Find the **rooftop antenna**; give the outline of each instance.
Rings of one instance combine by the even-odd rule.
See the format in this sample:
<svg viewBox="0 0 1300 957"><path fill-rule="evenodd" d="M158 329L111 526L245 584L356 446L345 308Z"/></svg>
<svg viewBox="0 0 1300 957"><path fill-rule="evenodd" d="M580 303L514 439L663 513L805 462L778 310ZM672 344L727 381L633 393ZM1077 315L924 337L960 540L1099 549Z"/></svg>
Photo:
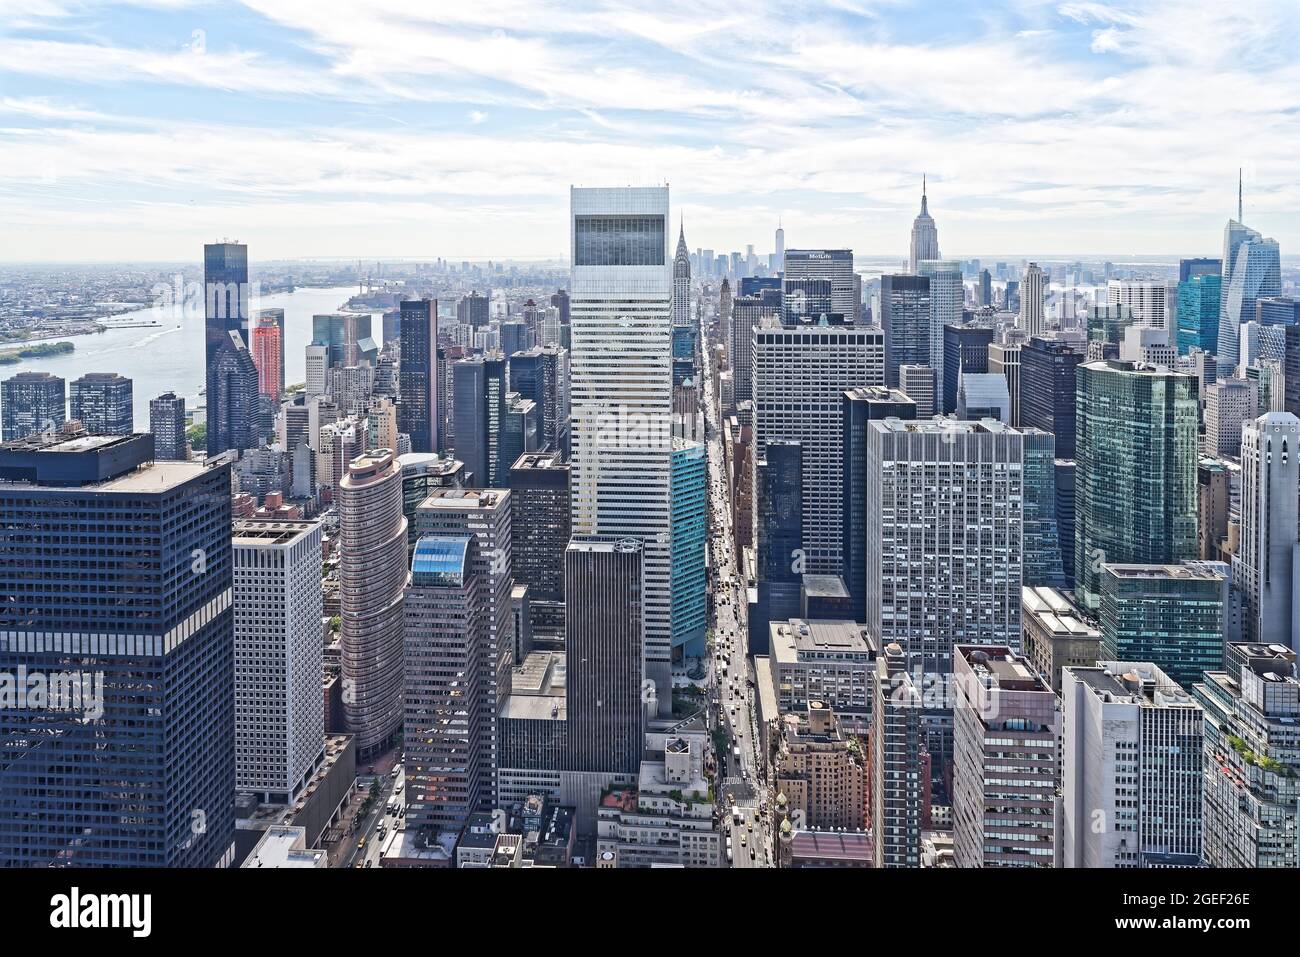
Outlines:
<svg viewBox="0 0 1300 957"><path fill-rule="evenodd" d="M1244 222L1242 192L1242 167L1239 168L1238 221L1239 223Z"/></svg>

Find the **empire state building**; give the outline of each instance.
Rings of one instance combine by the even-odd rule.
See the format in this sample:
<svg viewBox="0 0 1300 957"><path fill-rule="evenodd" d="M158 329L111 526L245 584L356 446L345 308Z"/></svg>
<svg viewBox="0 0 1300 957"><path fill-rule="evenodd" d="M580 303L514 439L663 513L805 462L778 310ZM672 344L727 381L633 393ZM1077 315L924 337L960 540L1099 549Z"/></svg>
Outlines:
<svg viewBox="0 0 1300 957"><path fill-rule="evenodd" d="M917 273L918 263L927 260L937 260L941 258L938 245L937 228L928 210L925 182L924 176L921 209L913 224L911 235L908 270L912 275Z"/></svg>

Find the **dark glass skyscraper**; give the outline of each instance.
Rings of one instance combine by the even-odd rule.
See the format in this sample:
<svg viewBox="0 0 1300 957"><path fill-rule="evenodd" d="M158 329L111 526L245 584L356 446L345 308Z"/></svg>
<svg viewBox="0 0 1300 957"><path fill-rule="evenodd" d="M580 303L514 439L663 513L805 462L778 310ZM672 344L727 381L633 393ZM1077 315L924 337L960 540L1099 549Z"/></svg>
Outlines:
<svg viewBox="0 0 1300 957"><path fill-rule="evenodd" d="M398 431L409 435L413 452L437 452L439 448L439 431L437 342L438 328L436 299L405 300L400 303L400 339Z"/></svg>
<svg viewBox="0 0 1300 957"><path fill-rule="evenodd" d="M150 435L122 437L36 439L0 448L0 511L6 518L0 542L0 671L60 680L75 691L60 710L36 699L0 710L0 867L208 867L229 865L234 849L235 728L230 482L229 467L154 460Z"/></svg>
<svg viewBox="0 0 1300 957"><path fill-rule="evenodd" d="M555 453L523 455L513 465L509 473L512 507L513 568L516 581L528 585L532 601L564 601L564 555L570 536L569 466Z"/></svg>
<svg viewBox="0 0 1300 957"><path fill-rule="evenodd" d="M249 352L249 316L251 293L248 276L248 248L244 244L224 242L204 245L205 358L207 414L207 450L209 454L250 447L255 444L253 422L258 404L256 369ZM253 370L252 395L245 395L242 384L231 379L243 375L240 347ZM232 334L237 338L239 345L232 344Z"/></svg>
<svg viewBox="0 0 1300 957"><path fill-rule="evenodd" d="M1077 367L1086 356L1067 343L1034 337L1020 348L1020 425L1025 428L1035 428L1054 434L1057 458L1072 459L1075 454Z"/></svg>
<svg viewBox="0 0 1300 957"><path fill-rule="evenodd" d="M1219 313L1221 302L1222 277L1215 274L1195 274L1179 283L1178 288L1176 345L1180 355L1187 355L1192 348L1199 348L1211 354L1217 353L1218 343Z"/></svg>
<svg viewBox="0 0 1300 957"><path fill-rule="evenodd" d="M133 381L116 373L88 373L71 383L69 391L69 418L82 422L82 427L91 435L130 435L133 431Z"/></svg>
<svg viewBox="0 0 1300 957"><path fill-rule="evenodd" d="M890 388L873 387L845 390L843 401L843 521L844 525L843 566L843 581L850 595L854 621L865 622L866 555L867 541L866 491L868 425L870 421L892 417L907 420L916 419L916 403L903 392Z"/></svg>
<svg viewBox="0 0 1300 957"><path fill-rule="evenodd" d="M755 509L757 540L757 575L758 609L750 624L750 652L763 654L767 648L768 622L799 616L800 588L804 571L802 506L803 490L803 459L801 442L792 440L774 440L767 443L755 465Z"/></svg>
<svg viewBox="0 0 1300 957"><path fill-rule="evenodd" d="M172 392L168 392L150 401L150 432L154 435L155 458L161 460L186 460L186 422L185 399Z"/></svg>
<svg viewBox="0 0 1300 957"><path fill-rule="evenodd" d="M63 378L44 372L19 373L0 384L0 438L7 441L23 438L41 432L53 432L61 428L66 420L66 384Z"/></svg>
<svg viewBox="0 0 1300 957"><path fill-rule="evenodd" d="M558 451L563 448L564 435L567 430L566 412L567 394L564 388L563 366L566 354L563 349L551 345L514 353L509 359L509 384L512 391L536 403L539 415L538 450Z"/></svg>
<svg viewBox="0 0 1300 957"><path fill-rule="evenodd" d="M881 314L880 323L884 331L885 385L891 388L899 388L899 370L902 365L930 365L930 281L928 277L912 275L882 275L881 280L880 305Z"/></svg>
<svg viewBox="0 0 1300 957"><path fill-rule="evenodd" d="M993 341L994 329L980 327L945 325L943 332L944 351L941 412L950 413L956 409L959 381L962 374L984 374L988 372L988 347Z"/></svg>

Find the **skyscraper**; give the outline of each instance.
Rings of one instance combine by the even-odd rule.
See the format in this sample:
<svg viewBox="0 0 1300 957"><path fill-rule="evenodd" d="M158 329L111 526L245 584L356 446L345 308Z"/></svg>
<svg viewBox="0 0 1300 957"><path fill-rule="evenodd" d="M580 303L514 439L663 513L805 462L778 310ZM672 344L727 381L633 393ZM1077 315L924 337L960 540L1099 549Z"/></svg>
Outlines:
<svg viewBox="0 0 1300 957"><path fill-rule="evenodd" d="M912 227L909 251L909 272L916 273L920 262L927 260L938 260L940 256L936 224L928 211L928 202L925 179L923 175L923 189L920 212L915 219Z"/></svg>
<svg viewBox="0 0 1300 957"><path fill-rule="evenodd" d="M1213 274L1198 274L1181 281L1178 286L1176 346L1180 355L1187 355L1195 347L1214 355L1218 349L1220 309L1222 298L1222 278L1217 272Z"/></svg>
<svg viewBox="0 0 1300 957"><path fill-rule="evenodd" d="M557 452L522 455L510 469L509 482L513 512L512 517L513 566L515 581L529 586L532 601L564 602L564 554L570 535L570 467Z"/></svg>
<svg viewBox="0 0 1300 957"><path fill-rule="evenodd" d="M866 560L866 623L884 644L896 642L906 650L910 665L930 674L950 671L953 643L1017 645L1019 640L1023 554L1023 435L999 422L907 421L890 418L868 423L866 503L868 549Z"/></svg>
<svg viewBox="0 0 1300 957"><path fill-rule="evenodd" d="M495 771L498 766L499 724L502 706L510 691L511 669L516 663L515 619L511 598L513 588L511 507L509 490L466 490L443 488L436 491L416 509L416 525L419 536L473 536L476 548L469 562L481 594L481 615L484 621L483 646L478 657L476 706L479 710L479 763L486 776L483 799L497 799Z"/></svg>
<svg viewBox="0 0 1300 957"><path fill-rule="evenodd" d="M339 572L342 645L343 705L348 730L356 736L357 755L362 761L387 749L403 726L403 682L404 590L408 580L406 519L403 510L402 470L393 450L378 450L358 456L349 462L337 490L340 560Z"/></svg>
<svg viewBox="0 0 1300 957"><path fill-rule="evenodd" d="M150 431L154 437L156 460L183 460L187 458L186 417L184 398L178 396L173 392L168 392L150 401Z"/></svg>
<svg viewBox="0 0 1300 957"><path fill-rule="evenodd" d="M853 254L851 249L790 249L785 252L784 282L789 289L791 281L797 283L804 280L826 280L831 283L830 294L831 312L841 314L846 322L855 322L858 314L855 275L853 269Z"/></svg>
<svg viewBox="0 0 1300 957"><path fill-rule="evenodd" d="M1055 798L1059 723L1055 694L1028 660L1005 645L958 645L953 648L955 680L953 798L954 859L957 867L1053 867L1055 854Z"/></svg>
<svg viewBox="0 0 1300 957"><path fill-rule="evenodd" d="M643 557L644 545L637 539L574 535L565 556L567 682L569 763L572 770L636 773L643 749L644 695L653 690L647 685L642 648L645 634Z"/></svg>
<svg viewBox="0 0 1300 957"><path fill-rule="evenodd" d="M70 694L59 703L26 701L0 711L0 865L23 867L219 867L231 864L234 854L235 726L230 487L229 467L154 460L151 436L34 438L0 448L0 503L7 529L0 544L0 673L46 675Z"/></svg>
<svg viewBox="0 0 1300 957"><path fill-rule="evenodd" d="M42 432L52 434L62 428L66 420L66 386L63 378L45 372L26 372L17 374L0 383L0 412L2 419L0 432L4 441L11 441Z"/></svg>
<svg viewBox="0 0 1300 957"><path fill-rule="evenodd" d="M438 333L437 299L405 300L400 303L399 417L398 430L410 436L412 452L436 452L440 450L439 380L436 349Z"/></svg>
<svg viewBox="0 0 1300 957"><path fill-rule="evenodd" d="M867 548L867 451L870 422L892 417L904 420L918 419L916 402L900 390L881 387L847 389L843 394L843 473L841 485L843 500L843 581L851 597L854 621L865 621L866 554Z"/></svg>
<svg viewBox="0 0 1300 957"><path fill-rule="evenodd" d="M886 274L881 277L880 306L880 322L884 335L885 367L885 385L891 388L900 388L899 370L904 364L931 366L931 339L930 278L923 276Z"/></svg>
<svg viewBox="0 0 1300 957"><path fill-rule="evenodd" d="M289 385L285 377L285 349L287 342L286 336L285 313L283 308L260 309L257 316L257 326L271 325L275 326L278 332L278 380L281 391ZM274 397L279 398L278 394Z"/></svg>
<svg viewBox="0 0 1300 957"><path fill-rule="evenodd" d="M670 477L672 399L671 364L671 271L667 255L668 188L572 188L571 377L573 534L634 538L643 541L646 676L661 690L670 686L671 632L671 594L670 571L671 527ZM666 708L668 695L661 693L658 700Z"/></svg>
<svg viewBox="0 0 1300 957"><path fill-rule="evenodd" d="M1247 424L1243 430L1241 448L1242 479L1240 512L1241 526L1240 546L1233 558L1233 583L1244 595L1245 636L1249 641L1294 647L1300 636L1300 604L1296 600L1294 583L1296 546L1298 542L1297 489L1300 485L1300 420L1290 412L1271 412Z"/></svg>
<svg viewBox="0 0 1300 957"><path fill-rule="evenodd" d="M672 268L672 326L691 326L689 306L691 281L690 258L684 238L684 223L680 231Z"/></svg>
<svg viewBox="0 0 1300 957"><path fill-rule="evenodd" d="M1195 377L1141 364L1106 359L1078 366L1076 433L1077 452L1075 577L1078 602L1087 610L1096 609L1100 601L1099 577L1102 563L1173 564L1196 557L1196 482L1198 402Z"/></svg>
<svg viewBox="0 0 1300 957"><path fill-rule="evenodd" d="M942 386L942 405L940 411L946 414L955 411L960 378L964 375L988 373L988 348L994 338L994 329L985 327L954 325L946 325L939 330L942 358L936 367L939 381Z"/></svg>
<svg viewBox="0 0 1300 957"><path fill-rule="evenodd" d="M950 373L946 366L947 358L945 335L948 327L959 327L963 326L964 302L964 289L960 263L956 261L925 260L917 263L916 271L929 279L930 320L929 325L929 355L928 364L935 368L940 381L946 382ZM981 371L986 371L986 357L984 367Z"/></svg>
<svg viewBox="0 0 1300 957"><path fill-rule="evenodd" d="M1150 662L1099 661L1096 667L1064 667L1062 681L1062 867L1079 868L1199 866L1201 861L1203 709L1181 687Z"/></svg>
<svg viewBox="0 0 1300 957"><path fill-rule="evenodd" d="M234 672L236 788L253 793L262 801L290 804L298 797L323 757L325 731L324 700L319 688L323 668L321 562L322 525L314 521L244 521L235 524L232 544L235 666Z"/></svg>
<svg viewBox="0 0 1300 957"><path fill-rule="evenodd" d="M672 523L671 572L672 620L672 651L674 663L689 658L703 659L707 653L705 642L708 591L705 568L705 544L707 536L707 455L704 443L673 438L671 495Z"/></svg>
<svg viewBox="0 0 1300 957"><path fill-rule="evenodd" d="M1020 347L1020 426L1040 429L1055 435L1057 458L1074 459L1076 447L1076 417L1077 367L1086 356L1069 343L1034 337Z"/></svg>
<svg viewBox="0 0 1300 957"><path fill-rule="evenodd" d="M251 352L258 374L258 383L259 393L278 402L284 386L281 370L283 362L281 329L276 323L273 316L269 317L263 315L251 333Z"/></svg>
<svg viewBox="0 0 1300 957"><path fill-rule="evenodd" d="M753 447L757 456L770 442L780 439L798 441L802 448L803 474L803 541L809 574L842 574L842 497L836 493L842 480L842 431L843 393L848 388L884 385L883 331L859 325L762 326L755 333L755 357Z"/></svg>
<svg viewBox="0 0 1300 957"><path fill-rule="evenodd" d="M537 404L539 419L538 450L564 451L568 434L568 402L569 355L566 350L558 346L539 346L509 356L509 383L511 390Z"/></svg>
<svg viewBox="0 0 1300 957"><path fill-rule="evenodd" d="M206 449L209 456L233 449L241 450L255 448L269 430L270 423L265 421L258 392L258 371L240 331L227 331L225 343L214 352L208 368Z"/></svg>
<svg viewBox="0 0 1300 957"><path fill-rule="evenodd" d="M378 354L378 347L372 336L372 316L364 313L335 313L313 315L313 343L327 346L326 368L336 365L350 366L365 363L373 364Z"/></svg>
<svg viewBox="0 0 1300 957"><path fill-rule="evenodd" d="M1162 280L1132 279L1111 279L1108 284L1108 304L1122 306L1130 310L1137 325L1164 330L1169 327L1169 319L1175 314L1174 303L1175 293L1168 283Z"/></svg>
<svg viewBox="0 0 1300 957"><path fill-rule="evenodd" d="M1220 366L1232 374L1239 360L1239 336L1241 326L1255 318L1255 301L1260 297L1281 295L1280 252L1277 242L1235 220L1229 220L1225 228L1217 355Z"/></svg>
<svg viewBox="0 0 1300 957"><path fill-rule="evenodd" d="M897 642L886 643L876 659L872 685L873 693L871 737L871 812L875 867L903 867L916 868L920 866L922 813L925 791L923 768L924 740L921 726L924 698L909 672L908 655Z"/></svg>
<svg viewBox="0 0 1300 957"><path fill-rule="evenodd" d="M1045 277L1041 268L1036 262L1030 262L1024 272L1019 290L1020 302L1018 326L1029 337L1038 335L1043 331L1044 317Z"/></svg>
<svg viewBox="0 0 1300 957"><path fill-rule="evenodd" d="M484 719L490 717L479 705L482 699L483 658L488 652L485 588L478 575L477 544L472 534L422 535L413 552L410 581L404 598L405 618L405 746L407 827L419 831L460 831L469 816L490 798L493 767L483 741Z"/></svg>
<svg viewBox="0 0 1300 957"><path fill-rule="evenodd" d="M757 453L754 483L756 543L757 609L750 612L750 647L752 652L761 653L766 650L766 636L758 633L766 631L770 621L786 621L798 615L800 610L800 586L803 575L803 523L802 516L803 478L802 446L798 441L777 439L768 442Z"/></svg>
<svg viewBox="0 0 1300 957"><path fill-rule="evenodd" d="M116 373L88 373L70 383L69 392L69 417L81 422L86 431L93 435L130 435L133 431L133 381Z"/></svg>

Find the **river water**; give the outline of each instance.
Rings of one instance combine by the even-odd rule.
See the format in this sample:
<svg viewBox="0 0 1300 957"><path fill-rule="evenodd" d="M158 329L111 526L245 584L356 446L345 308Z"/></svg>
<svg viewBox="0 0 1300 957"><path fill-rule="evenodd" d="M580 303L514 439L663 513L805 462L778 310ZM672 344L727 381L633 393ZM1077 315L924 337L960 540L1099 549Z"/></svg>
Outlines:
<svg viewBox="0 0 1300 957"><path fill-rule="evenodd" d="M205 386L204 353L204 321L201 307L183 312L169 307L157 312L151 307L114 316L113 322L161 320L162 326L112 329L102 333L67 337L55 341L70 341L76 346L73 353L45 358L25 359L16 364L0 365L0 380L26 371L51 372L69 382L88 372L115 372L133 379L134 428L145 432L149 426L149 401L166 391L174 391L185 398L188 411L204 403L199 393ZM312 315L336 312L355 290L353 286L329 288L301 288L292 292L259 297L249 311L255 321L257 309L282 308L285 312L285 363L286 385L305 381L305 349L312 337ZM382 325L377 316L372 323L372 334L377 342L382 340Z"/></svg>

